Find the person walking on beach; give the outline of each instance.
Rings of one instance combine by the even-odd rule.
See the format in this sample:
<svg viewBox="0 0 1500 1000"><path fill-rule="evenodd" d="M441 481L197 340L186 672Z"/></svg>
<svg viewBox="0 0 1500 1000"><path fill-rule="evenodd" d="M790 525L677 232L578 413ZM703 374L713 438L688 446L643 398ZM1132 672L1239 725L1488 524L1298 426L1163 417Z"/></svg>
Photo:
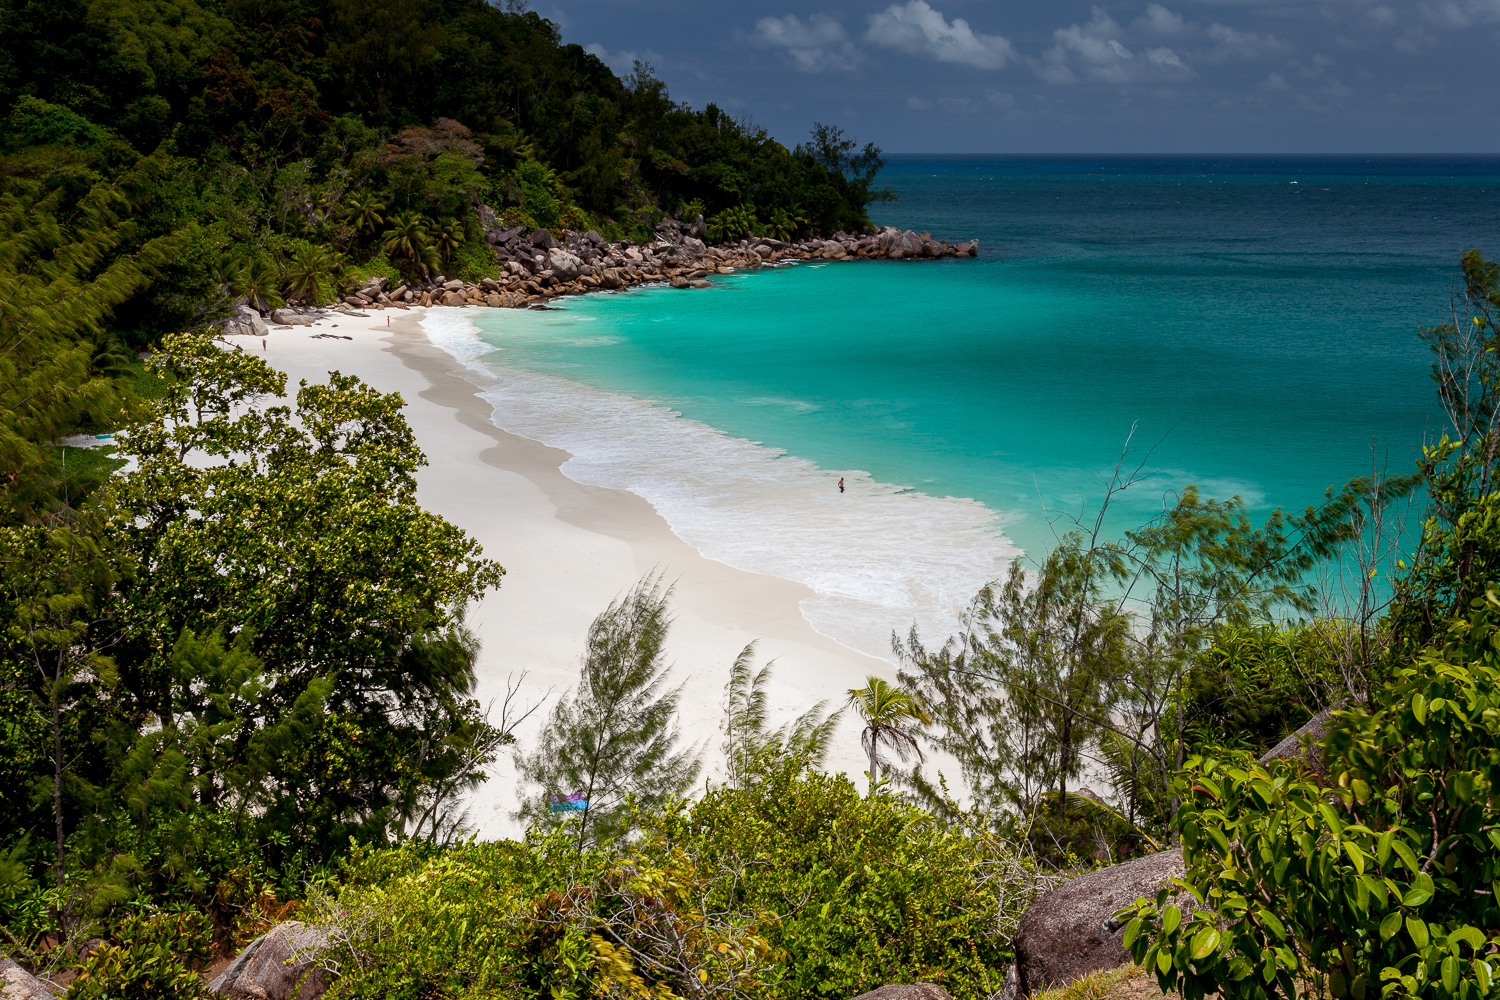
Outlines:
<svg viewBox="0 0 1500 1000"><path fill-rule="evenodd" d="M263 352L267 350L267 342L265 338L263 338Z"/></svg>
<svg viewBox="0 0 1500 1000"><path fill-rule="evenodd" d="M845 491L845 482L843 477L841 477L838 483L838 488L840 493L843 494Z"/></svg>

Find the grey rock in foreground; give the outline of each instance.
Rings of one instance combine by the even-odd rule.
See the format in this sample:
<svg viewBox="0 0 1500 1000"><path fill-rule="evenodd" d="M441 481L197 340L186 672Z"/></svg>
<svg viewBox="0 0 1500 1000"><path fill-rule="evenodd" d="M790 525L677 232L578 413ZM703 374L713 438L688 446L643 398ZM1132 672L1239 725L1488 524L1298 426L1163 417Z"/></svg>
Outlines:
<svg viewBox="0 0 1500 1000"><path fill-rule="evenodd" d="M1260 758L1261 764L1280 759L1300 759L1318 778L1326 778L1328 772L1323 760L1322 745L1333 722L1332 713L1337 709L1324 709L1314 716L1298 730L1284 739Z"/></svg>
<svg viewBox="0 0 1500 1000"><path fill-rule="evenodd" d="M1023 916L1016 938L1018 991L1023 997L1041 989L1063 984L1093 972L1116 968L1130 960L1122 944L1124 925L1114 921L1113 914L1139 897L1154 898L1161 885L1184 875L1185 869L1181 847L1135 859L1074 878L1040 897Z"/></svg>
<svg viewBox="0 0 1500 1000"><path fill-rule="evenodd" d="M871 991L857 996L852 1000L952 1000L951 996L941 987L935 984L922 982L913 984L888 984Z"/></svg>
<svg viewBox="0 0 1500 1000"><path fill-rule="evenodd" d="M1093 972L1116 968L1130 960L1122 944L1124 926L1115 922L1112 914L1141 897L1152 899L1163 884L1186 875L1181 847L1107 867L1073 879L1037 899L1022 919L1015 941L1018 994L1022 996L1049 987L1061 985ZM1323 710L1259 759L1264 763L1278 759L1299 759L1320 777L1326 775L1321 746L1332 723L1332 710Z"/></svg>
<svg viewBox="0 0 1500 1000"><path fill-rule="evenodd" d="M8 957L0 956L0 997L4 1000L53 1000L53 993L43 984Z"/></svg>
<svg viewBox="0 0 1500 1000"><path fill-rule="evenodd" d="M317 928L292 921L280 925L250 943L221 975L208 985L210 993L235 1000L319 1000L332 983L331 975L316 964L317 955L327 944L326 934Z"/></svg>

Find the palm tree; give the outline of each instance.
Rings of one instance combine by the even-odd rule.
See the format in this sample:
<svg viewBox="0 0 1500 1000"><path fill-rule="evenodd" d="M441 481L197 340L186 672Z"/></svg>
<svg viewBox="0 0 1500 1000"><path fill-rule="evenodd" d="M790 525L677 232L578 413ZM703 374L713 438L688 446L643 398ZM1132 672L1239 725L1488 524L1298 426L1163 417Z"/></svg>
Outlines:
<svg viewBox="0 0 1500 1000"><path fill-rule="evenodd" d="M252 249L245 259L237 278L234 294L244 296L251 307L264 314L279 305L281 301L277 293L278 277L274 266L264 253Z"/></svg>
<svg viewBox="0 0 1500 1000"><path fill-rule="evenodd" d="M446 260L451 257L453 253L462 247L465 241L462 227L453 221L449 221L436 228L432 235L433 245L442 259Z"/></svg>
<svg viewBox="0 0 1500 1000"><path fill-rule="evenodd" d="M305 245L297 250L283 272L282 281L287 295L320 306L322 299L322 284L336 264L334 256L325 246Z"/></svg>
<svg viewBox="0 0 1500 1000"><path fill-rule="evenodd" d="M356 233L373 232L384 220L381 214L385 206L376 197L372 191L357 192L350 197L346 207L346 212L349 223L355 229Z"/></svg>
<svg viewBox="0 0 1500 1000"><path fill-rule="evenodd" d="M406 211L392 220L392 228L387 231L383 247L385 253L392 257L406 258L413 264L435 269L441 265L429 238L428 220L414 211Z"/></svg>
<svg viewBox="0 0 1500 1000"><path fill-rule="evenodd" d="M870 792L875 790L882 761L879 751L882 745L892 750L904 762L913 751L920 762L924 758L914 734L910 729L911 722L927 726L931 721L922 703L918 697L878 677L868 675L866 688L849 689L849 706L855 709L867 724L861 735L862 745L868 755L870 764L869 774Z"/></svg>
<svg viewBox="0 0 1500 1000"><path fill-rule="evenodd" d="M777 208L772 211L765 226L765 235L784 242L790 242L799 230L810 221L801 215L799 211L795 209L790 212L783 208Z"/></svg>

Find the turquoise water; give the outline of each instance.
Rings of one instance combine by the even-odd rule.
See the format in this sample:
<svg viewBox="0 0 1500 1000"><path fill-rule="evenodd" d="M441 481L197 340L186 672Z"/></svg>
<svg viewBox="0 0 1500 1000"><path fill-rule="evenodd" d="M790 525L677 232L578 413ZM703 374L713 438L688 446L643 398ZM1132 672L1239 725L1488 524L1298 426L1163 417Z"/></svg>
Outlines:
<svg viewBox="0 0 1500 1000"><path fill-rule="evenodd" d="M876 221L982 243L979 259L806 265L730 276L706 292L655 288L569 301L563 311L469 313L483 342L467 355L513 382L496 388L497 422L583 455L571 474L642 492L690 542L725 561L805 580L821 592L882 608L874 625L855 622L871 608L844 607L829 632L886 636L886 618L944 618L1015 550L1044 552L1055 529L1047 514L1089 512L1127 439L1151 477L1112 510L1112 531L1143 522L1189 482L1216 496L1240 495L1258 513L1316 502L1325 490L1380 463L1406 470L1423 436L1440 425L1416 328L1442 320L1461 252L1474 245L1500 255L1500 161L1219 160L896 160L881 175L902 197L874 211ZM866 506L825 507L844 474ZM904 535L893 549L850 531ZM650 435L630 428L659 416ZM905 573L897 594L880 588Z"/></svg>

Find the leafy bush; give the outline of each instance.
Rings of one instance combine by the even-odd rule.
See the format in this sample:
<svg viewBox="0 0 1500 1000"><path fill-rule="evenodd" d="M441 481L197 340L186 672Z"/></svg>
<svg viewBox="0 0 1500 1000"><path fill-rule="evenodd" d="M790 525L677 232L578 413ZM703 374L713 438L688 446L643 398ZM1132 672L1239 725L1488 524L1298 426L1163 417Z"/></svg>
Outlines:
<svg viewBox="0 0 1500 1000"><path fill-rule="evenodd" d="M126 919L117 931L119 944L102 944L86 958L77 980L67 993L70 1000L188 1000L206 995L196 970L206 966L211 956L205 922L201 915L186 913L159 913L151 915L135 915Z"/></svg>
<svg viewBox="0 0 1500 1000"><path fill-rule="evenodd" d="M482 238L469 239L454 253L446 266L449 275L468 282L477 282L484 277L499 278L499 269L497 259L493 248Z"/></svg>
<svg viewBox="0 0 1500 1000"><path fill-rule="evenodd" d="M100 145L110 138L109 132L65 107L47 102L26 94L18 99L0 130L0 144L13 148L41 145L61 145L91 147Z"/></svg>
<svg viewBox="0 0 1500 1000"><path fill-rule="evenodd" d="M888 981L940 981L960 1000L984 996L999 987L1014 922L1028 900L1029 871L990 839L934 824L930 816L884 793L862 799L848 778L810 772L797 761L767 755L742 788L712 787L701 801L637 817L644 836L634 845L581 852L567 827L514 842L468 845L445 851L415 845L357 854L337 895L318 900L313 919L332 926L341 976L331 996L443 996L462 988L467 996L665 996L847 997Z"/></svg>
<svg viewBox="0 0 1500 1000"><path fill-rule="evenodd" d="M1495 642L1500 603L1493 592L1476 602L1468 621L1456 623L1442 649L1428 649L1394 675L1377 711L1341 713L1324 747L1332 788L1296 772L1297 765L1192 758L1177 785L1184 802L1178 815L1188 874L1179 887L1163 889L1154 902L1138 901L1125 935L1134 960L1156 970L1161 987L1177 989L1189 1000L1217 991L1231 1000L1294 994L1299 977L1335 998L1413 997L1472 1000L1488 995L1500 970L1494 955L1500 935L1500 652Z"/></svg>

